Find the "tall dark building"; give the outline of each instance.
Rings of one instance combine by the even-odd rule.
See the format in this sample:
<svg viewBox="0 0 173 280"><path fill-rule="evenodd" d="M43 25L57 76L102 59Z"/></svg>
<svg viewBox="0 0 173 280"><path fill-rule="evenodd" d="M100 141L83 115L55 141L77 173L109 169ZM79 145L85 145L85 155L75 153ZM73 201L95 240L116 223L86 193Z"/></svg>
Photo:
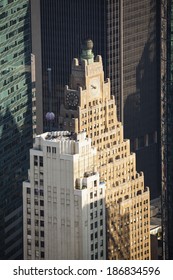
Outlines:
<svg viewBox="0 0 173 280"><path fill-rule="evenodd" d="M161 193L160 163L160 149L159 145L160 125L160 58L159 54L160 48L160 1L152 0L146 0L142 1L136 0L125 1L115 0L41 0L32 0L33 52L36 56L37 104L42 106L38 112L38 133L48 129L45 117L47 111L49 111L48 79L47 68L52 68L52 110L56 115L54 126L58 124L59 107L62 102L64 85L69 84L68 80L72 58L80 55L81 42L83 38L90 37L94 42L94 52L98 54L102 55L105 72L105 76L111 78L112 94L114 91L118 112L118 117L124 124L125 137L130 139L132 144L131 149L137 153L137 167L138 171L143 170L145 174L145 184L150 186L151 194L153 198L157 196Z"/></svg>
<svg viewBox="0 0 173 280"><path fill-rule="evenodd" d="M173 0L167 0L165 1L161 1L161 133L162 163L162 193L163 233L163 255L164 259L173 259L173 238L172 240L173 232L173 62Z"/></svg>
<svg viewBox="0 0 173 280"><path fill-rule="evenodd" d="M31 39L30 16L30 0L0 0L0 71L1 75L0 84L0 169L0 259L21 259L23 254L22 243L23 238L22 221L22 180L27 177L27 171L29 163L29 149L32 145L32 99L31 76Z"/></svg>

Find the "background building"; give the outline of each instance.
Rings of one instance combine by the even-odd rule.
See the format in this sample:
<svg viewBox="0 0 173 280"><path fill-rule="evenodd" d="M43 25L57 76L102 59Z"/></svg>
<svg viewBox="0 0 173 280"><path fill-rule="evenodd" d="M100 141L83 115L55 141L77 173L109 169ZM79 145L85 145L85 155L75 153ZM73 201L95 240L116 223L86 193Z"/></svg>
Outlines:
<svg viewBox="0 0 173 280"><path fill-rule="evenodd" d="M81 260L96 259L106 259L106 230L105 207L105 186L104 182L100 182L99 174L95 172L96 148L91 147L91 139L86 139L86 133L82 133L77 135L64 131L59 132L45 133L36 137L36 142L33 148L30 152L30 162L29 181L24 183L23 191L24 219L24 259L44 259L48 260L59 259L59 260L66 259L72 260L77 259Z"/></svg>
<svg viewBox="0 0 173 280"><path fill-rule="evenodd" d="M155 199L150 201L150 229L151 247L151 258L152 260L163 259L162 248L162 217L161 212L162 214L161 203L161 197Z"/></svg>
<svg viewBox="0 0 173 280"><path fill-rule="evenodd" d="M83 38L90 37L94 42L94 49L95 53L102 55L106 77L111 78L111 84L112 92L115 96L118 117L124 124L125 138L131 139L131 149L136 152L137 158L137 167L145 172L145 183L150 186L152 198L157 196L161 193L160 162L160 150L159 146L160 126L160 43L160 1L152 1L148 0L142 1L136 0L130 1L108 0L76 0L72 1L68 0L32 0L33 48L33 52L36 56L36 64L37 88L39 109L37 117L38 125L38 134L47 129L48 125L46 121L45 116L48 110L48 92L47 69L49 66L52 70L52 83L53 111L55 114L55 128L58 123L59 109L63 99L63 93L64 85L69 84L68 78L70 73L71 62L73 57L78 57L80 52L81 42Z"/></svg>
<svg viewBox="0 0 173 280"><path fill-rule="evenodd" d="M173 1L170 0L166 1L161 1L161 67L161 137L162 159L162 210L163 240L163 259L173 259L173 242L172 238L173 232L173 189L172 185L173 179L173 119L173 66L172 62L173 60Z"/></svg>
<svg viewBox="0 0 173 280"><path fill-rule="evenodd" d="M22 182L27 176L27 171L29 164L29 149L32 145L32 100L31 77L31 37L30 14L30 1L26 0L17 1L11 0L0 0L0 72L1 76L0 83L0 169L0 259L17 259L22 258L23 252L23 248L22 239L23 235L22 222Z"/></svg>

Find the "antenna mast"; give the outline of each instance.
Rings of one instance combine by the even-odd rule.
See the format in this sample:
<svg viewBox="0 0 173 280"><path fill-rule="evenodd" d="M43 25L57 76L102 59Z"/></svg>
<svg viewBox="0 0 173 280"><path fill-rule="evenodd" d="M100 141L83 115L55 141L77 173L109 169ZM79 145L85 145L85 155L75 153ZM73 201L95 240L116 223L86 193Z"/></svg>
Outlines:
<svg viewBox="0 0 173 280"><path fill-rule="evenodd" d="M52 94L51 79L51 68L47 68L48 76L48 86L49 102L49 112L46 113L46 119L49 123L49 129L51 133L52 130L52 123L55 118L55 114L52 111Z"/></svg>

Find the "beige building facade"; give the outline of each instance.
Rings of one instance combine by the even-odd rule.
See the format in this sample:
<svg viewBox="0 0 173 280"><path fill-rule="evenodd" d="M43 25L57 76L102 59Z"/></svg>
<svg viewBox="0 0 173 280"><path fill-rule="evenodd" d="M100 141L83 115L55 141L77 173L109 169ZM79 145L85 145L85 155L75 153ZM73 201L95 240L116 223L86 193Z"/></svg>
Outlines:
<svg viewBox="0 0 173 280"><path fill-rule="evenodd" d="M130 152L130 145L129 140L123 138L123 125L118 121L114 96L110 93L110 79L104 80L104 75L101 55L94 58L92 51L93 44L91 40L88 40L83 43L81 58L73 60L70 86L65 86L64 97L64 103L61 107L59 120L60 128L77 133L85 131L88 137L92 139L93 146L97 148L97 153L96 166L100 175L100 179L105 182L106 186L107 246L107 259L134 259L139 260L146 259L150 259L150 206L149 202L150 198L149 188L144 186L144 176L142 172L138 173L136 169L136 159L135 154Z"/></svg>

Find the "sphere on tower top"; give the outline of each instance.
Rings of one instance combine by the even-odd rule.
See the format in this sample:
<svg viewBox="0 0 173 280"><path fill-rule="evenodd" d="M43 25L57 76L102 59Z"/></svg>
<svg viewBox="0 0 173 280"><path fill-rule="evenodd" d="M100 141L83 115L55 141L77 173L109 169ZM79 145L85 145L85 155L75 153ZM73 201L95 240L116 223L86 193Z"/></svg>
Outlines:
<svg viewBox="0 0 173 280"><path fill-rule="evenodd" d="M82 43L82 50L92 50L93 48L93 41L90 39L84 39Z"/></svg>

